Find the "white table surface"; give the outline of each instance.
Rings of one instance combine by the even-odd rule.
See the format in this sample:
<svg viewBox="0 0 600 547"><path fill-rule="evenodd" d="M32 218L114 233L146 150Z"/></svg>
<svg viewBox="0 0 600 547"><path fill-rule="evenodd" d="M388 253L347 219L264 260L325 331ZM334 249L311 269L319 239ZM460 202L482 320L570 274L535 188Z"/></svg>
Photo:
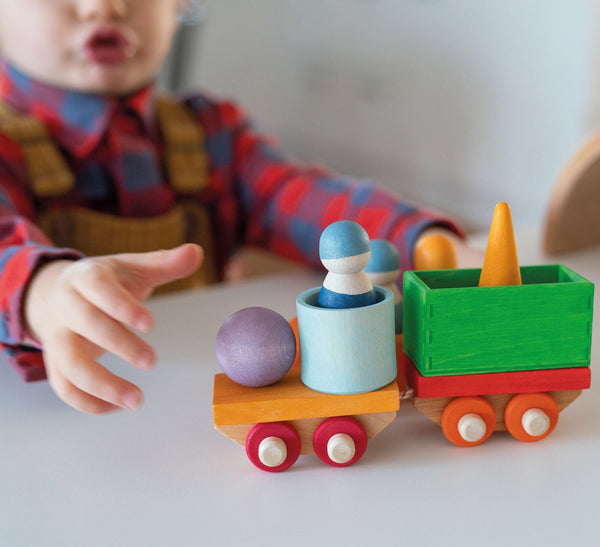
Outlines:
<svg viewBox="0 0 600 547"><path fill-rule="evenodd" d="M496 433L483 445L466 450L448 443L439 427L404 403L396 420L373 440L361 462L344 470L323 465L315 456L302 456L290 470L277 474L262 473L249 463L242 448L213 429L211 404L213 375L219 371L213 345L219 326L233 311L260 304L292 317L296 293L320 283L320 275L294 273L191 293L155 298L150 305L156 316L156 328L148 337L160 353L158 366L150 372L138 371L108 356L104 362L142 387L147 400L140 410L97 417L78 413L57 400L46 383L24 384L4 362L0 363L0 546L28 546L321 545L598 545L600 534L600 398L598 394L600 326L596 313L592 359L593 386L561 414L556 431L541 443L520 443L505 433ZM560 261L595 282L600 282L600 249L561 257ZM521 233L517 240L522 265L553 261L541 258L534 233Z"/></svg>

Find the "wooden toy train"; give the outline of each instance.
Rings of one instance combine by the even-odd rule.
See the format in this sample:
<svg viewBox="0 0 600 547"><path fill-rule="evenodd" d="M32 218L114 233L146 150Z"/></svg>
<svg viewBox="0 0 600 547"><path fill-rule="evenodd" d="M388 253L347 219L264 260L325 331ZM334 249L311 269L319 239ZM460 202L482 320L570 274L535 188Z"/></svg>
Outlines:
<svg viewBox="0 0 600 547"><path fill-rule="evenodd" d="M386 287L374 286L374 303L352 307L327 308L319 304L320 286L297 296L297 322L293 321L296 339L286 321L259 307L240 311L224 324L217 339L217 357L226 373L214 376L213 415L216 429L245 447L249 458L257 468L276 473L290 467L301 454L314 454L331 466L350 466L362 456L369 441L394 420L401 403L410 393L415 408L440 425L447 439L460 447L482 444L493 432L505 430L521 441L538 441L549 435L557 424L559 413L590 386L590 364L593 284L563 265L518 267L508 206L500 203L495 212L483 269L453 269L405 272L403 282L403 334L395 333L397 297ZM364 294L363 278L352 283L346 294ZM353 248L340 254L362 256L362 247ZM336 284L326 279L324 285L335 291ZM256 332L247 325L263 325Z"/></svg>

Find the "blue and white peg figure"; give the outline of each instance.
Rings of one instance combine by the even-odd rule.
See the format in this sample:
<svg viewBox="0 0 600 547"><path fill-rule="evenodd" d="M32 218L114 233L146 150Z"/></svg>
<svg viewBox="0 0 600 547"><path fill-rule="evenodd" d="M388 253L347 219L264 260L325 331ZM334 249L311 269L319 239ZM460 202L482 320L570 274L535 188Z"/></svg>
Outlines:
<svg viewBox="0 0 600 547"><path fill-rule="evenodd" d="M394 319L394 294L389 289L379 286L374 287L364 270L369 261L371 248L367 232L360 225L350 221L339 221L330 225L322 232L319 248L321 260L329 271L322 286L308 289L296 298L302 382L312 390L334 394L351 394L364 393L382 388L395 379L397 373L395 328Z"/></svg>
<svg viewBox="0 0 600 547"><path fill-rule="evenodd" d="M373 304L378 300L372 284L364 269L370 258L370 243L368 235L365 229L357 223L350 221L339 221L331 224L322 232L319 244L319 253L321 261L328 271L318 298L318 305L327 308L343 309L367 306Z"/></svg>
<svg viewBox="0 0 600 547"><path fill-rule="evenodd" d="M383 286L391 290L394 294L395 316L395 324L396 334L402 333L402 319L403 315L402 302L402 296L397 285L397 281L400 274L400 261L398 249L391 242L381 239L375 239L371 241L371 255L365 271L373 285L378 285Z"/></svg>

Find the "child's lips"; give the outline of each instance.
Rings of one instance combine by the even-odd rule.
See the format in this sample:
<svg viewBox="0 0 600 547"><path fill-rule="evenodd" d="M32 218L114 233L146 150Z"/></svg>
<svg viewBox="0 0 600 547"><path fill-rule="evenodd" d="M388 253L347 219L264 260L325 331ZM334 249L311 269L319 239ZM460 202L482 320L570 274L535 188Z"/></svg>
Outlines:
<svg viewBox="0 0 600 547"><path fill-rule="evenodd" d="M85 41L83 47L83 51L84 55L87 60L95 63L112 65L124 62L133 56L135 48L132 40L123 32L118 29L107 28L94 30Z"/></svg>

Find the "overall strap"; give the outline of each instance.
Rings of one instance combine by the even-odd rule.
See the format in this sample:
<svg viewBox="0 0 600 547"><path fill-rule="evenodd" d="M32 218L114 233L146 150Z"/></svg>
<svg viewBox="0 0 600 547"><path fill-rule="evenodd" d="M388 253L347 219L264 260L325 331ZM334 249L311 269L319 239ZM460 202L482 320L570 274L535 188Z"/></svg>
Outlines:
<svg viewBox="0 0 600 547"><path fill-rule="evenodd" d="M204 248L205 260L203 267L189 277L169 284L160 291L199 286L218 281L219 277L210 216L208 209L193 197L208 184L208 158L204 148L204 135L199 122L187 108L168 99L160 98L157 105L157 116L164 143L165 166L170 183L180 199L178 205L164 215L144 220L117 217L111 214L73 207L45 210L37 219L40 227L57 245L77 248L88 255L109 254L135 250L139 252L176 246L185 241L198 243ZM52 139L43 123L30 115L20 113L0 101L0 129L20 145L25 159L30 188L37 198L50 198L67 194L74 187L75 179L57 145Z"/></svg>
<svg viewBox="0 0 600 547"><path fill-rule="evenodd" d="M169 98L162 96L157 99L157 115L159 127L164 140L165 165L171 185L178 194L187 195L201 191L208 183L208 159L205 149L204 134L199 122L186 106L180 104ZM72 190L75 180L73 175L56 144L52 139L44 123L31 115L19 112L0 100L0 129L20 145L23 153L30 185L34 194L40 198L61 196Z"/></svg>
<svg viewBox="0 0 600 547"><path fill-rule="evenodd" d="M208 158L205 150L204 133L199 122L187 107L165 96L157 98L157 116L165 147L164 151L165 163L171 185L178 195L187 195L195 193L203 189L208 183L208 175L209 169Z"/></svg>
<svg viewBox="0 0 600 547"><path fill-rule="evenodd" d="M23 153L30 185L34 194L41 198L46 198L64 195L74 187L74 177L57 147L51 138L44 123L31 115L20 113L0 100L0 130L6 134L19 144Z"/></svg>

